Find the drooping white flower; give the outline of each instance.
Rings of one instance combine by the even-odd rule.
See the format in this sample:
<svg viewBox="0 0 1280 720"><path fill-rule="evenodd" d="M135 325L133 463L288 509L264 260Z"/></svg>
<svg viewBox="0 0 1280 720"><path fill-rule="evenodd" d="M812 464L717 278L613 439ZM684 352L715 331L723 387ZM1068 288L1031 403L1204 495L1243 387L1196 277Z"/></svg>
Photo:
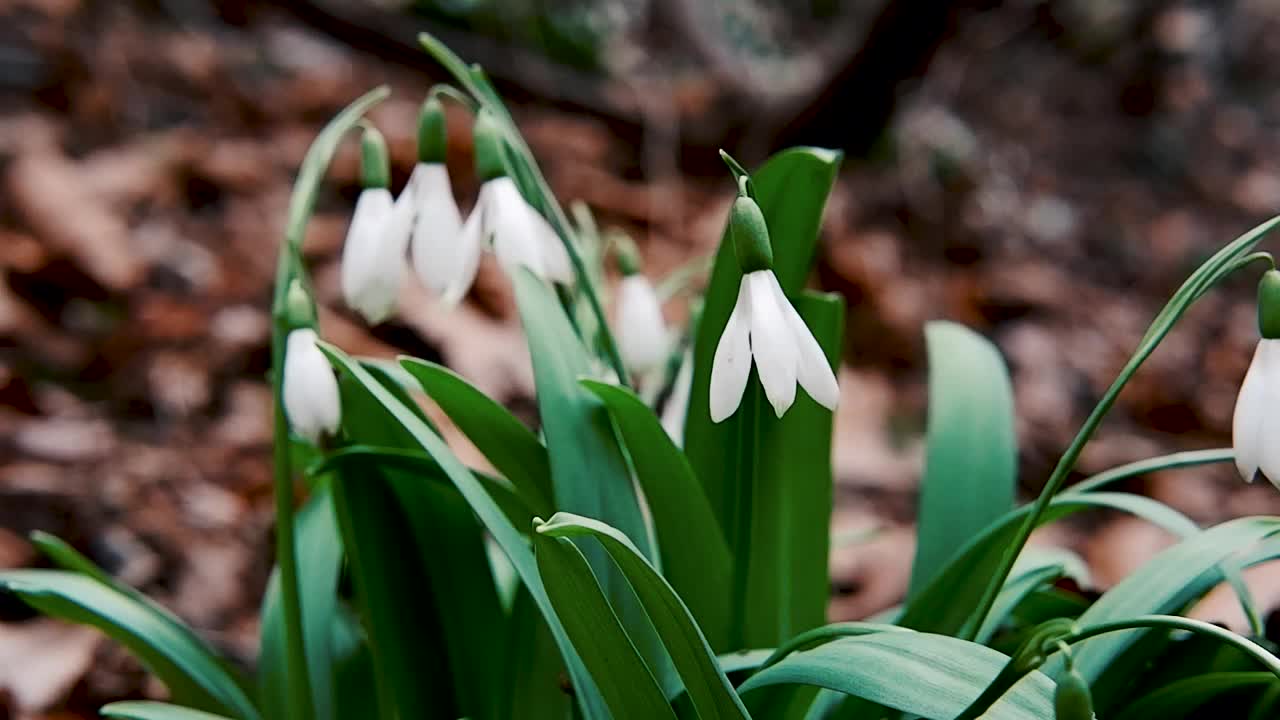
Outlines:
<svg viewBox="0 0 1280 720"><path fill-rule="evenodd" d="M630 370L639 373L644 373L660 365L666 360L671 348L671 338L662 313L661 303L652 285L645 276L635 273L623 277L618 288L616 321L617 329L615 334L622 358Z"/></svg>
<svg viewBox="0 0 1280 720"><path fill-rule="evenodd" d="M1258 325L1261 337L1239 393L1233 419L1233 446L1237 468L1244 479L1251 483L1259 473L1280 489L1280 272L1273 268L1265 273L1259 283L1257 299Z"/></svg>
<svg viewBox="0 0 1280 720"><path fill-rule="evenodd" d="M472 216L479 215L477 223L470 231L478 234L480 241L488 242L502 267L509 273L521 265L544 279L567 284L573 282L573 271L567 252L558 235L544 217L524 199L511 178L500 176L487 181L482 186ZM465 242L474 243L474 238L468 238Z"/></svg>
<svg viewBox="0 0 1280 720"><path fill-rule="evenodd" d="M282 397L285 414L294 433L316 444L322 436L335 434L339 427L341 410L338 386L330 363L317 345L317 333L309 327L292 330L287 337L282 384Z"/></svg>
<svg viewBox="0 0 1280 720"><path fill-rule="evenodd" d="M671 391L661 415L661 424L673 442L679 447L683 447L683 438L692 385L693 373L693 359L692 346L682 356L680 366L672 386Z"/></svg>
<svg viewBox="0 0 1280 720"><path fill-rule="evenodd" d="M393 312L402 285L405 272L405 254L414 212L413 192L410 186L394 202L389 190L390 170L385 142L378 130L367 126L362 136L361 157L362 192L358 198L343 250L340 279L345 302L372 324L379 323Z"/></svg>
<svg viewBox="0 0 1280 720"><path fill-rule="evenodd" d="M462 220L452 189L447 169L443 163L418 162L412 172L406 192L411 192L414 211L410 250L413 267L419 279L428 290L451 304L459 301L466 292L474 275L474 264L467 273L467 260L460 248Z"/></svg>
<svg viewBox="0 0 1280 720"><path fill-rule="evenodd" d="M732 415L740 405L753 361L765 393L777 416L781 417L793 403L797 382L817 403L834 410L839 398L838 384L821 347L785 295L771 269L759 269L743 275L737 300L722 334L714 356L710 384L710 414L713 422L720 422Z"/></svg>

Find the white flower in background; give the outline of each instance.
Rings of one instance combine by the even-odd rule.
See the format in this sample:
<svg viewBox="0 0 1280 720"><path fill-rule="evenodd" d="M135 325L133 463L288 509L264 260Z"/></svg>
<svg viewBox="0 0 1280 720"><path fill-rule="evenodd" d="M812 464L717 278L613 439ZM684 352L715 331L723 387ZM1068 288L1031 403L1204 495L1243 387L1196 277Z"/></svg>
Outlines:
<svg viewBox="0 0 1280 720"><path fill-rule="evenodd" d="M468 287L459 289L466 271L465 259L460 251L462 218L453 194L447 169L444 164L419 162L413 170L406 192L411 192L415 215L412 226L410 251L413 267L419 279L429 291L451 303L456 303L465 293L471 283L468 277L466 283Z"/></svg>
<svg viewBox="0 0 1280 720"><path fill-rule="evenodd" d="M673 442L679 447L683 447L683 437L692 385L693 373L693 356L691 346L684 353L670 393L661 415L661 424Z"/></svg>
<svg viewBox="0 0 1280 720"><path fill-rule="evenodd" d="M322 436L335 434L339 427L341 412L338 385L331 365L317 345L317 333L309 327L292 330L287 337L282 384L282 396L285 413L293 432L315 444Z"/></svg>
<svg viewBox="0 0 1280 720"><path fill-rule="evenodd" d="M824 352L782 290L772 270L772 255L765 221L756 203L744 195L736 199L731 213L730 228L743 274L736 303L724 328L714 356L710 384L709 408L712 422L720 422L732 415L739 406L748 381L753 360L765 393L777 416L781 418L794 401L797 382L817 403L834 410L839 398L838 384Z"/></svg>
<svg viewBox="0 0 1280 720"><path fill-rule="evenodd" d="M625 276L618 287L616 315L618 348L624 362L629 369L637 373L645 373L659 366L666 361L671 349L671 338L662 313L661 304L653 286L644 275L637 273Z"/></svg>
<svg viewBox="0 0 1280 720"><path fill-rule="evenodd" d="M394 311L405 273L404 258L413 216L413 193L409 188L394 202L389 190L389 170L385 144L378 130L366 127L362 143L362 179L364 188L358 198L343 250L340 279L345 302L373 325L383 321Z"/></svg>
<svg viewBox="0 0 1280 720"><path fill-rule="evenodd" d="M1240 389L1233 418L1233 444L1237 469L1245 480L1251 482L1260 474L1280 489L1280 272L1272 270L1264 274L1259 286L1258 297L1258 316L1262 338L1257 345L1251 364Z"/></svg>

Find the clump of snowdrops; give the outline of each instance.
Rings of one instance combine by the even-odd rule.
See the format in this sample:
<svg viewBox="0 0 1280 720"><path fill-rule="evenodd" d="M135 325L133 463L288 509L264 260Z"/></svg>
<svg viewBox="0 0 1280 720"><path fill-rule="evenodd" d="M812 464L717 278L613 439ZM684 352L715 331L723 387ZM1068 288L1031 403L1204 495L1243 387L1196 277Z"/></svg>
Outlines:
<svg viewBox="0 0 1280 720"><path fill-rule="evenodd" d="M836 152L804 147L781 152L752 173L725 156L736 197L694 321L681 331L666 326L661 308L673 279L654 284L629 245L605 243L585 210L566 216L485 74L427 36L422 43L457 81L431 90L421 109L417 164L406 186L393 196L384 141L361 117L388 93L376 89L341 112L317 138L300 171L280 255L273 310L277 567L262 604L261 653L255 674L230 666L178 619L49 535L33 539L60 569L5 571L0 584L48 615L95 626L125 645L166 685L171 702L121 702L102 708L107 716L148 720L628 718L928 718L933 720L1230 717L1280 716L1280 666L1240 572L1280 556L1280 518L1250 516L1205 529L1159 501L1115 489L1118 481L1153 471L1235 461L1245 480L1280 481L1280 272L1266 270L1258 294L1260 341L1235 412L1235 447L1180 453L1124 465L1064 488L1079 455L1126 383L1192 304L1230 274L1274 261L1254 248L1279 220L1266 222L1222 248L1193 273L1165 306L1031 504L1015 502L1016 445L1009 378L999 352L978 334L944 321L926 327L930 385L926 459L910 588L901 605L865 621L827 624L832 422L844 322L842 298L805 289L824 205L841 160ZM409 276L429 290L442 313L466 295L483 252L493 252L513 286L533 365L541 427L532 430L446 367L410 357L390 362L350 356L319 337L300 243L334 148L353 130L361 133L362 185L343 255L341 285L348 306L373 324L389 316ZM1133 514L1180 539L1099 597L1080 592L1091 584L1078 556L1025 548L1033 529L1077 512L1099 510ZM472 116L479 195L465 220L454 199L445 160L445 102L460 103ZM1210 590L1225 582L1235 592L1250 624L1247 636L1182 615ZM486 471L461 463L418 403L428 396L489 461ZM619 270L608 323L605 267Z"/></svg>

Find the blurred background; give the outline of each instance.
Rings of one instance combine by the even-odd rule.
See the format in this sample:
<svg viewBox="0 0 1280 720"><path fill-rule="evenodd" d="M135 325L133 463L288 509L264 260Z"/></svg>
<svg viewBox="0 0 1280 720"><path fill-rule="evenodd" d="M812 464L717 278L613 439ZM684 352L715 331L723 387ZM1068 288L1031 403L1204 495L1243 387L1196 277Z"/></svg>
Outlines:
<svg viewBox="0 0 1280 720"><path fill-rule="evenodd" d="M119 577L161 600L242 663L256 657L257 607L270 565L269 288L292 177L311 138L335 111L375 84L389 83L396 94L371 116L391 142L398 185L412 168L416 107L441 72L416 47L416 33L427 29L494 76L561 201L580 200L638 241L653 279L715 248L734 189L715 152L723 146L751 166L789 143L845 148L845 167L828 207L813 285L845 294L850 306L838 425L836 532L861 538L832 552L832 619L858 618L897 602L907 583L926 403L922 324L937 317L958 320L996 340L1011 366L1018 409L1022 495L1032 496L1167 297L1201 260L1280 208L1280 1L986 0L916 3L903 0L317 0L257 3L221 0L0 0L0 568L40 565L25 535L36 528L58 533ZM336 262L357 188L354 146L337 158L305 246L322 300L323 334L352 352L388 356L404 351L447 363L535 424L531 374L508 283L487 258L474 292L457 312L440 313L412 288L393 320L370 330L340 303ZM1201 300L1136 377L1079 465L1081 475L1161 452L1228 445L1233 402L1256 338L1252 273ZM163 692L129 657L94 632L39 619L13 599L0 596L0 717L92 717L102 701ZM1129 483L1204 523L1280 510L1280 493L1266 484L1245 485L1227 465L1152 475ZM1095 515L1041 532L1035 541L1075 548L1104 588L1171 540L1141 522ZM450 166L463 208L475 201L468 120L451 114ZM1265 608L1280 601L1280 573L1263 567L1250 576ZM1204 614L1239 626L1229 602ZM683 298L667 307L671 322L683 322Z"/></svg>

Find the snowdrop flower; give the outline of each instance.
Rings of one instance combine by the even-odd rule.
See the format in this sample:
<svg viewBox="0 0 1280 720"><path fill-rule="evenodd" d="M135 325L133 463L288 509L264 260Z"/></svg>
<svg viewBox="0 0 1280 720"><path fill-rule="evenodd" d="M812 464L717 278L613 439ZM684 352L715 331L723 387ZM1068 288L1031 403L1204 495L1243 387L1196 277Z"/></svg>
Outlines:
<svg viewBox="0 0 1280 720"><path fill-rule="evenodd" d="M545 279L567 284L573 282L573 272L567 252L558 235L542 215L524 199L502 163L503 139L497 123L488 111L481 110L474 127L476 169L482 183L476 204L462 227L456 248L458 263L453 294L463 296L473 281L481 252L487 246L491 247L503 268L509 273L522 265Z"/></svg>
<svg viewBox="0 0 1280 720"><path fill-rule="evenodd" d="M670 350L671 340L662 312L661 303L653 286L645 276L639 272L639 260L634 250L628 248L618 252L617 259L624 276L621 281L618 289L615 321L617 326L616 337L619 351L626 366L634 372L643 374L661 365L667 358Z"/></svg>
<svg viewBox="0 0 1280 720"><path fill-rule="evenodd" d="M285 414L294 432L314 444L323 436L336 434L339 426L341 412L338 386L330 363L317 345L317 333L309 327L292 330L287 337L282 386L282 397Z"/></svg>
<svg viewBox="0 0 1280 720"><path fill-rule="evenodd" d="M1280 271L1273 269L1264 274L1258 289L1258 317L1261 336L1238 396L1233 419L1233 444L1237 469L1245 480L1251 482L1260 474L1280 489Z"/></svg>
<svg viewBox="0 0 1280 720"><path fill-rule="evenodd" d="M452 304L460 300L470 286L470 277L466 283L467 287L461 287L465 260L459 250L459 236L462 225L462 218L452 191L450 179L445 163L447 136L443 106L438 98L433 95L425 101L419 114L418 139L418 159L405 190L414 215L411 233L410 250L413 268L423 285L432 293Z"/></svg>
<svg viewBox="0 0 1280 720"><path fill-rule="evenodd" d="M710 414L713 422L721 422L734 413L740 405L753 360L766 396L778 417L782 417L794 401L797 382L821 405L834 410L839 397L837 381L822 349L782 290L772 270L772 255L766 223L757 203L743 193L734 203L730 217L730 231L743 274L736 303L725 326L714 355L710 383Z"/></svg>
<svg viewBox="0 0 1280 720"><path fill-rule="evenodd" d="M360 313L369 323L376 324L387 318L394 310L404 277L404 258L413 212L412 193L406 192L394 202L388 189L390 172L385 143L380 132L367 126L363 136L361 161L363 190L358 198L343 250L340 279L344 298L348 306Z"/></svg>

